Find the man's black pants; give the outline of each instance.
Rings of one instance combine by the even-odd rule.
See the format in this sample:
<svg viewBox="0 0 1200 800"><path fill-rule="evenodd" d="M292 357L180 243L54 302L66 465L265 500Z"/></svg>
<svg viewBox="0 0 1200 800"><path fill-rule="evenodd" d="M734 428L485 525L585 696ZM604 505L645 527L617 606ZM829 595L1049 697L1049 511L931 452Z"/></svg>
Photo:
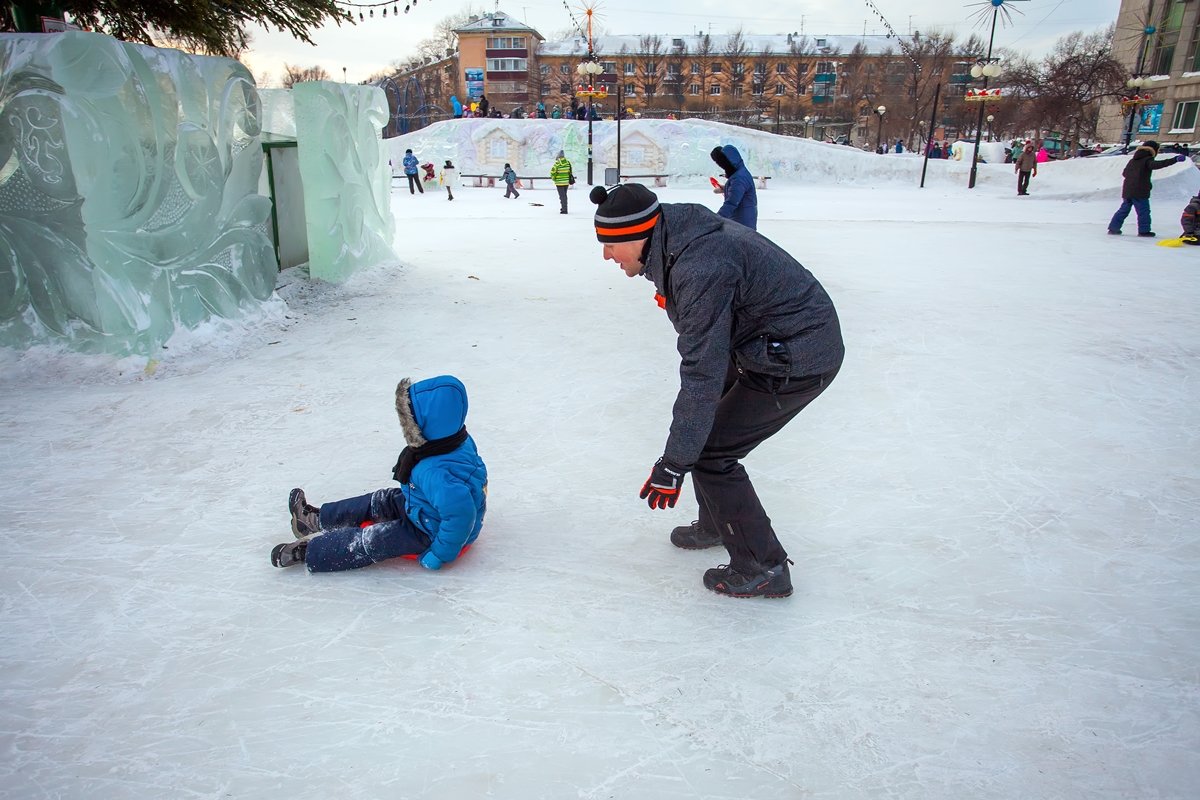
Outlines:
<svg viewBox="0 0 1200 800"><path fill-rule="evenodd" d="M729 565L740 572L753 574L783 562L787 556L740 460L757 446L776 433L828 387L838 372L836 368L822 375L787 380L749 373L739 374L731 363L724 392L719 402L713 426L700 457L693 468L693 484L700 503L699 521L707 530L719 531L730 558Z"/></svg>

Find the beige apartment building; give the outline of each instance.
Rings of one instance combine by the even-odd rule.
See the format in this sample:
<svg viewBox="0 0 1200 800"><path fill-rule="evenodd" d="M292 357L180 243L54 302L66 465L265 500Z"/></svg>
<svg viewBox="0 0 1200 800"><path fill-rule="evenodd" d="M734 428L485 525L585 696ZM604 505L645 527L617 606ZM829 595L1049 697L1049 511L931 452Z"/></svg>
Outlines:
<svg viewBox="0 0 1200 800"><path fill-rule="evenodd" d="M949 55L925 57L918 71L910 54L921 50L923 39L918 31L901 42L881 35L845 36L804 35L795 33L601 36L593 37L593 57L603 67L590 86L608 94L593 100L605 118L616 113L618 90L624 107L637 114L660 116L678 112L762 123L781 119L802 127L803 134L826 138L848 136L856 143L924 139L931 120L936 135L970 125L975 109L960 99L973 80L968 72L975 59ZM532 117L540 101L549 115L556 105L565 112L583 87L576 67L590 56L584 37L548 42L534 29L499 11L475 17L456 31L459 50L383 81L394 118L388 136L446 117L453 96L466 106L486 95L491 108L510 115L517 108ZM937 119L929 120L936 83L943 84ZM883 116L875 112L882 105L888 110Z"/></svg>
<svg viewBox="0 0 1200 800"><path fill-rule="evenodd" d="M1102 139L1120 143L1129 132L1134 140L1154 139L1163 142L1195 143L1200 140L1197 130L1197 117L1200 110L1200 2L1196 0L1123 0L1118 16L1115 49L1116 56L1136 78L1149 79L1143 87L1129 88L1129 94L1150 95L1150 100L1129 111L1113 101L1102 106L1099 131Z"/></svg>

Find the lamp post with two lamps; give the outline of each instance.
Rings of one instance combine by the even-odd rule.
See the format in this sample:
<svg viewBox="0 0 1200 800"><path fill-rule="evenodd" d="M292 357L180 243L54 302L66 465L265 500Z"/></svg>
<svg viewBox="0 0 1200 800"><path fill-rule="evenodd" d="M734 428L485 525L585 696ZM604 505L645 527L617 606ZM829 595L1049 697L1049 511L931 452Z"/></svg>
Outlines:
<svg viewBox="0 0 1200 800"><path fill-rule="evenodd" d="M1127 86L1132 90L1130 95L1121 97L1121 108L1129 114L1129 119L1123 135L1123 151L1128 152L1133 133L1134 123L1138 116L1140 107L1151 103L1155 100L1147 89L1154 80L1149 76L1135 75L1127 81Z"/></svg>
<svg viewBox="0 0 1200 800"><path fill-rule="evenodd" d="M586 177L588 186L593 185L593 119L594 115L593 100L598 97L604 98L608 96L607 88L602 85L598 88L595 83L596 78L605 71L596 57L593 42L593 23L594 7L590 5L584 9L587 17L587 55L584 61L577 66L576 71L580 77L580 85L575 94L588 100L586 113L588 126L587 165Z"/></svg>
<svg viewBox="0 0 1200 800"><path fill-rule="evenodd" d="M873 110L878 115L877 142L876 153L882 153L882 129L884 116L887 110L885 106L881 104Z"/></svg>

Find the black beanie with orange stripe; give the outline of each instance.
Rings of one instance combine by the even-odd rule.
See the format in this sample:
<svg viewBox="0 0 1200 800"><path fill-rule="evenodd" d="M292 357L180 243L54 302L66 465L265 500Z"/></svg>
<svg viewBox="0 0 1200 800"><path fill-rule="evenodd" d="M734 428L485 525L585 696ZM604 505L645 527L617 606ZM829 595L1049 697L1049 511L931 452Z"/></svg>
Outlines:
<svg viewBox="0 0 1200 800"><path fill-rule="evenodd" d="M620 184L607 191L603 186L594 187L588 197L598 207L594 220L598 240L603 243L614 243L647 239L661 214L661 209L656 195L643 185L635 183Z"/></svg>

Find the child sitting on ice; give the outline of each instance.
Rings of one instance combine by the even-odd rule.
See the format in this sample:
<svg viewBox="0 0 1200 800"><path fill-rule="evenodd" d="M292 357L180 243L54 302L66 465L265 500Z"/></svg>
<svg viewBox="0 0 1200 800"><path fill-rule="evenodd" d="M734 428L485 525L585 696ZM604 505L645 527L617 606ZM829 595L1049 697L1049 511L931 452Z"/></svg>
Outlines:
<svg viewBox="0 0 1200 800"><path fill-rule="evenodd" d="M1181 225L1183 229L1182 240L1187 245L1200 245L1200 198L1200 192L1193 196L1184 210L1181 217Z"/></svg>
<svg viewBox="0 0 1200 800"><path fill-rule="evenodd" d="M441 376L414 383L404 378L397 387L395 403L406 445L392 474L402 487L380 489L365 495L314 506L308 505L303 489L293 489L288 501L295 541L277 545L271 552L272 565L282 568L305 562L310 573L354 569L399 556L417 557L422 567L433 570L455 560L480 532L486 508L487 470L464 426L468 403L465 386L454 376Z"/></svg>

